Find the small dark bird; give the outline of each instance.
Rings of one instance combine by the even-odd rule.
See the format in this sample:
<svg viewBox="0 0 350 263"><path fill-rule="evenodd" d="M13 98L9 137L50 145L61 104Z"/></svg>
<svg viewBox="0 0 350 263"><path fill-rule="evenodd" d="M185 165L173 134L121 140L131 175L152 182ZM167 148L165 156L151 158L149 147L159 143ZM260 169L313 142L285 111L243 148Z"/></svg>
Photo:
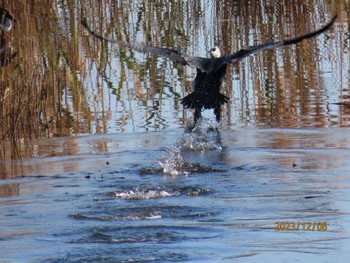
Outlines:
<svg viewBox="0 0 350 263"><path fill-rule="evenodd" d="M0 30L4 32L6 32L10 31L13 25L13 21L15 21L14 17L11 15L9 11L1 7L0 8Z"/></svg>
<svg viewBox="0 0 350 263"><path fill-rule="evenodd" d="M302 41L316 36L326 31L332 26L338 16L336 14L328 24L313 32L293 38L244 48L235 53L223 57L219 48L217 46L209 50L210 58L196 57L184 54L177 50L172 49L149 46L127 42L102 36L96 33L88 27L86 20L81 21L83 26L96 38L116 44L121 47L125 47L143 53L149 53L168 58L174 62L184 66L189 65L197 68L197 74L192 84L193 92L186 96L181 101L185 108L195 109L194 118L195 124L201 116L202 109L214 109L217 122L220 122L221 114L221 106L228 102L229 98L219 92L223 84L226 71L228 64L233 64L252 54L263 50L276 48L289 45L296 44Z"/></svg>
<svg viewBox="0 0 350 263"><path fill-rule="evenodd" d="M10 13L9 11L1 7L0 8L0 67L4 67L6 66L10 63L13 58L17 56L17 52L12 53L12 49L10 43L10 42L7 37L6 39L4 32L8 32L12 29L14 20L15 21L17 21Z"/></svg>

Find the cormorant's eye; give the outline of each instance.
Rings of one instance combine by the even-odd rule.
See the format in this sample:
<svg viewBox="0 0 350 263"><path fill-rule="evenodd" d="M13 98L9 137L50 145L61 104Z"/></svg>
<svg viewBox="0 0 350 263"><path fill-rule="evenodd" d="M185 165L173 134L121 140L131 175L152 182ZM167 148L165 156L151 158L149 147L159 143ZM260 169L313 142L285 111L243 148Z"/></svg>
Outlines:
<svg viewBox="0 0 350 263"><path fill-rule="evenodd" d="M217 49L213 48L210 50L214 52L214 51Z"/></svg>

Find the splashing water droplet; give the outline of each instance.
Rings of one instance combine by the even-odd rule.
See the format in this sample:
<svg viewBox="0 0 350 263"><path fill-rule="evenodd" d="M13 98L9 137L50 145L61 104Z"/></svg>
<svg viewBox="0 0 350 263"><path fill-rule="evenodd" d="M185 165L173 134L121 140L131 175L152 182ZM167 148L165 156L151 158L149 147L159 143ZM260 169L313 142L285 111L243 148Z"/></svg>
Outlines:
<svg viewBox="0 0 350 263"><path fill-rule="evenodd" d="M171 146L167 151L167 153L165 157L158 161L159 165L163 168L163 173L172 175L173 176L179 175L180 174L185 174L185 175L189 174L182 170L182 168L185 164L185 162L183 159L181 152L181 148L177 146Z"/></svg>
<svg viewBox="0 0 350 263"><path fill-rule="evenodd" d="M192 169L198 169L191 164L185 161L182 154L186 151L199 151L203 153L209 150L217 150L221 151L222 147L219 141L219 134L216 129L209 125L209 123L202 121L199 126L197 126L190 132L185 133L178 138L177 142L168 149L166 155L157 162L162 168L164 174L169 174L173 176L179 175L181 174L186 175L190 174Z"/></svg>

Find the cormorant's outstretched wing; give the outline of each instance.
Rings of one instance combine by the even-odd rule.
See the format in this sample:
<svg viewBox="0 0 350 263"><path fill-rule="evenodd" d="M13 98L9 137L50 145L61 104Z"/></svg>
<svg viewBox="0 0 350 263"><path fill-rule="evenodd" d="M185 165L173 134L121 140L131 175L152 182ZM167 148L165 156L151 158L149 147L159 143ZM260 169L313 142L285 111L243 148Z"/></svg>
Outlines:
<svg viewBox="0 0 350 263"><path fill-rule="evenodd" d="M332 26L335 21L337 17L337 15L335 15L331 20L331 21L321 28L313 32L306 34L290 39L267 43L259 45L247 47L247 48L242 49L235 53L218 59L219 60L223 60L217 64L234 63L252 54L263 50L276 48L289 45L296 44L306 39L308 39L316 36L326 31ZM215 65L216 67L221 65Z"/></svg>
<svg viewBox="0 0 350 263"><path fill-rule="evenodd" d="M143 45L135 43L131 43L103 36L98 34L88 27L86 20L83 19L81 22L82 24L87 30L90 34L97 38L101 40L107 41L116 44L120 47L124 47L143 53L148 53L168 58L174 62L183 65L191 65L196 67L201 68L204 63L201 61L206 61L206 58L194 57L184 54L176 50L168 48L163 48Z"/></svg>
<svg viewBox="0 0 350 263"><path fill-rule="evenodd" d="M199 69L203 72L209 72L219 68L225 64L231 63L235 63L240 60L252 54L263 50L275 48L288 45L297 44L303 40L311 38L316 36L324 32L330 28L333 24L338 15L335 15L330 22L318 30L301 36L290 39L253 46L242 49L235 53L230 55L215 59L211 58L194 57L182 53L176 50L167 48L162 48L150 46L145 46L140 44L130 43L123 41L102 36L96 33L89 28L85 20L80 21L82 24L89 32L91 34L98 39L114 43L121 47L125 47L143 53L148 53L153 54L171 59L174 62L183 65L190 65L195 67Z"/></svg>

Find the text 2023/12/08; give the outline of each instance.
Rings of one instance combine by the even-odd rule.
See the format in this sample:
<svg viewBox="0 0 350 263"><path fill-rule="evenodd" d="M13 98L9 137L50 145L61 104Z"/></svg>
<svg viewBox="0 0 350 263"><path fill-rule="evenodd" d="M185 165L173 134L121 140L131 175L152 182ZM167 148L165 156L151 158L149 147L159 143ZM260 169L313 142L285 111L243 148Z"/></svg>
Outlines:
<svg viewBox="0 0 350 263"><path fill-rule="evenodd" d="M276 227L275 228L276 231L298 231L300 230L305 231L327 231L327 222L303 222L285 221L279 221L275 222Z"/></svg>

